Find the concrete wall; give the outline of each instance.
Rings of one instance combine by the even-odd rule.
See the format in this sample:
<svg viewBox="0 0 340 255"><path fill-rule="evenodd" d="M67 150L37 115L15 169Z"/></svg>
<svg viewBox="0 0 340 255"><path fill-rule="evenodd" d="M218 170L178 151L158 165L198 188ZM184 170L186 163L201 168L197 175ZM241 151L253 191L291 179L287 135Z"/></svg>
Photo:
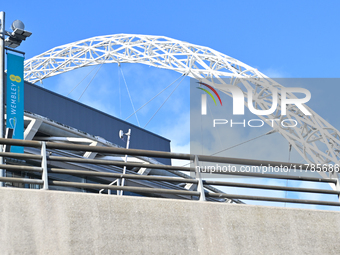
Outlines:
<svg viewBox="0 0 340 255"><path fill-rule="evenodd" d="M0 188L0 254L198 254L336 254L340 254L340 214L336 212L240 205L236 205L133 197L122 197L92 194Z"/></svg>

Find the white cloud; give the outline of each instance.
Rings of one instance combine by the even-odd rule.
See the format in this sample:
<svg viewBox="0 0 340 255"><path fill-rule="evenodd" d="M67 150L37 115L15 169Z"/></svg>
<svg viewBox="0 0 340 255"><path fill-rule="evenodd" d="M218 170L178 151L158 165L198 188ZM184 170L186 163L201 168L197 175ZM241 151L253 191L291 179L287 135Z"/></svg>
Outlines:
<svg viewBox="0 0 340 255"><path fill-rule="evenodd" d="M271 78L285 78L290 77L288 72L285 71L281 69L271 67L261 70L260 71L267 76Z"/></svg>

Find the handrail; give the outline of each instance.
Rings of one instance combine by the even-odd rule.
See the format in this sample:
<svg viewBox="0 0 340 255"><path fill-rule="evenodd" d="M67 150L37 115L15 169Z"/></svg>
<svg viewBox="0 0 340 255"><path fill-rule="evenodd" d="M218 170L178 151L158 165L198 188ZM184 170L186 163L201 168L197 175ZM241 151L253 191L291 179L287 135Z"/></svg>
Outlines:
<svg viewBox="0 0 340 255"><path fill-rule="evenodd" d="M209 181L205 180L203 184L211 185L215 185L232 187L247 188L263 189L278 190L283 191L304 192L314 193L327 194L335 194L339 195L340 191L334 190L316 189L306 188L302 188L288 187L282 186L268 185L256 184L240 183L234 182L214 181Z"/></svg>
<svg viewBox="0 0 340 255"><path fill-rule="evenodd" d="M128 186L122 186L106 185L102 184L82 183L72 182L56 181L52 180L54 181L49 181L49 185L62 186L66 187L87 188L98 189L102 189L121 190L133 192L147 193L156 194L170 194L185 195L196 196L200 196L200 192L195 191L181 190L164 189L152 188L144 188Z"/></svg>
<svg viewBox="0 0 340 255"><path fill-rule="evenodd" d="M89 159L79 158L68 157L52 156L47 156L48 161L49 160L56 161L65 161L70 162L87 163L92 164L111 165L119 166L140 167L145 167L155 169L173 170L182 171L190 171L194 172L195 171L193 167L188 167L174 166L155 164L149 164L137 163L125 162L110 160Z"/></svg>
<svg viewBox="0 0 340 255"><path fill-rule="evenodd" d="M200 161L208 162L263 166L267 165L291 167L292 163L221 157L156 151L93 146L72 144L21 140L0 138L0 144L4 144L41 148L41 155L25 154L5 152L0 152L0 157L15 158L30 160L41 160L41 167L28 166L24 165L0 165L0 169L6 169L11 171L34 172L41 174L41 179L34 179L7 177L1 177L0 182L12 182L41 185L45 189L49 189L49 185L87 189L96 189L119 190L149 194L168 194L185 195L193 197L198 197L199 200L204 201L208 198L220 198L254 200L308 204L312 204L334 206L340 206L340 202L285 198L243 195L207 192L205 189L210 185L244 188L298 192L317 193L321 194L336 195L339 201L340 193L340 188L338 175L335 171L331 172L330 169L322 169L331 173L329 178L302 176L296 176L250 172L216 172L216 174L282 179L328 183L335 186L335 190L310 188L288 187L271 185L243 183L209 180L203 180L201 176L201 170L199 166ZM172 166L157 164L148 164L132 162L124 162L113 160L106 160L70 157L48 156L47 149L57 149L87 151L109 154L118 154L191 160L193 161L195 167ZM124 174L108 172L88 171L70 169L52 168L48 168L47 161L71 162L76 163L135 167L142 167L172 171L185 171L194 173L196 178L187 178L156 176L150 176L134 174ZM82 176L103 177L117 179L132 179L146 181L171 182L187 184L193 184L197 186L196 191L183 189L149 188L89 183L83 183L54 180L49 179L50 173L57 174L64 174L78 176ZM306 166L298 163L299 169L306 170Z"/></svg>
<svg viewBox="0 0 340 255"><path fill-rule="evenodd" d="M253 200L264 201L292 203L307 204L321 205L334 206L340 206L340 202L324 201L313 200L299 199L286 198L268 197L259 196L239 195L232 194L218 193L209 193L205 196L212 197L221 198L238 199Z"/></svg>
<svg viewBox="0 0 340 255"><path fill-rule="evenodd" d="M68 169L50 168L49 171L51 173L56 173L67 174L85 176L109 177L117 178L134 179L156 181L178 182L190 183L197 184L198 181L195 179L188 179L172 177L154 176L139 175L127 174L112 173L104 172L88 171L76 170Z"/></svg>
<svg viewBox="0 0 340 255"><path fill-rule="evenodd" d="M19 183L36 184L42 185L43 183L43 181L41 180L32 179L22 178L4 177L0 177L0 181L13 182Z"/></svg>
<svg viewBox="0 0 340 255"><path fill-rule="evenodd" d="M100 153L129 155L136 156L141 156L161 158L166 158L188 160L193 160L196 155L199 161L219 163L238 164L246 165L263 166L270 165L274 167L276 166L278 167L282 166L287 167L297 166L300 170L308 170L306 165L299 163L292 163L273 161L255 160L251 159L237 158L224 157L201 155L186 154L182 153L178 153L159 151L146 150L134 149L129 149L109 147L83 145L64 143L46 142L46 148L53 149L75 150L80 151L87 151ZM6 144L19 146L36 147L41 148L42 142L38 141L31 141L14 139L0 138L0 144Z"/></svg>

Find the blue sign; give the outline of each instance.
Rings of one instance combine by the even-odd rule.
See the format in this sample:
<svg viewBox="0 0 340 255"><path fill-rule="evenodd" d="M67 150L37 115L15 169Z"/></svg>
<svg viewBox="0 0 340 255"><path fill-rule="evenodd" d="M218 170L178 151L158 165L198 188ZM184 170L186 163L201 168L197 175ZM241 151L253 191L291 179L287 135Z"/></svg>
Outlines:
<svg viewBox="0 0 340 255"><path fill-rule="evenodd" d="M24 139L24 75L24 57L19 56L7 53L7 86L6 88L7 92L6 109L7 117L6 124L7 128L13 129L13 139ZM20 153L24 153L24 148L19 146L11 146L11 152Z"/></svg>

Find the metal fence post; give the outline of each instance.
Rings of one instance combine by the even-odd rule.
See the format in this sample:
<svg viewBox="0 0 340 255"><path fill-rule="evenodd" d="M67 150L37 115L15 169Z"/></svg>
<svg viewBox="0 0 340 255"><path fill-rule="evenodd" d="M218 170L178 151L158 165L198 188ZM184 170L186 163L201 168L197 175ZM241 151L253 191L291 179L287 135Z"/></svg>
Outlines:
<svg viewBox="0 0 340 255"><path fill-rule="evenodd" d="M205 195L204 188L202 180L200 171L199 162L197 155L196 154L194 158L194 162L196 178L198 181L197 187L197 191L201 193L200 194L199 201L206 201Z"/></svg>
<svg viewBox="0 0 340 255"><path fill-rule="evenodd" d="M127 135L127 140L126 149L130 149L129 148L131 133L131 129L129 129L127 133L123 134L126 135ZM124 186L125 182L125 180L123 177L121 180L121 185L119 186ZM123 190L119 190L121 191L117 191L117 196L118 194L122 196L123 194ZM124 165L123 171L123 175L126 174L126 165ZM127 158L128 156L126 153L124 160L125 164L127 162Z"/></svg>
<svg viewBox="0 0 340 255"><path fill-rule="evenodd" d="M110 186L114 184L116 182L118 187L119 185L120 187L120 179L116 179L116 180L112 182L109 184ZM112 193L111 189L108 189L108 195L111 195ZM120 195L118 193L120 192L117 190L117 195ZM104 190L103 188L101 191L100 189L100 193Z"/></svg>
<svg viewBox="0 0 340 255"><path fill-rule="evenodd" d="M46 146L46 142L42 142L41 145L41 154L42 158L41 165L43 172L42 172L43 190L47 190L49 189L48 184L48 174L47 163Z"/></svg>
<svg viewBox="0 0 340 255"><path fill-rule="evenodd" d="M335 188L336 191L340 191L340 180L338 170L337 172L334 168L332 172L330 172L329 177L336 180L336 183L334 184ZM338 199L340 202L340 194L338 194Z"/></svg>

